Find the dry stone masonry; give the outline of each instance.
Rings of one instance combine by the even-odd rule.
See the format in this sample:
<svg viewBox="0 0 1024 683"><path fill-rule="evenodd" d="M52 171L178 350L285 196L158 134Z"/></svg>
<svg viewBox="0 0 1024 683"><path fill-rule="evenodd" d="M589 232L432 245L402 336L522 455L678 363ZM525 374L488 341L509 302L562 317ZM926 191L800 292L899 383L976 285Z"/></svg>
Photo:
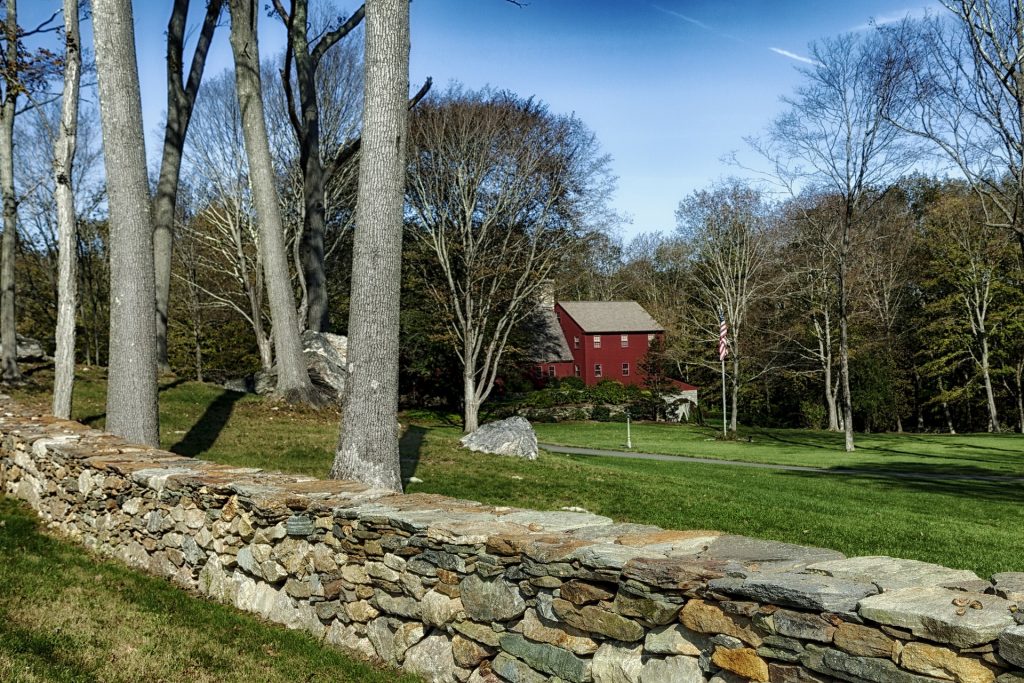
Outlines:
<svg viewBox="0 0 1024 683"><path fill-rule="evenodd" d="M1024 615L1016 607L1024 597L1024 574L1003 573L984 581L971 573L914 561L880 557L846 558L837 552L704 531L675 531L613 521L593 514L523 510L423 494L397 495L351 482L326 481L223 466L135 445L71 422L31 415L9 401L1 406L0 492L28 501L49 526L102 553L288 627L302 629L351 654L415 672L430 681L489 683L692 683L866 681L877 683L1024 683Z"/></svg>

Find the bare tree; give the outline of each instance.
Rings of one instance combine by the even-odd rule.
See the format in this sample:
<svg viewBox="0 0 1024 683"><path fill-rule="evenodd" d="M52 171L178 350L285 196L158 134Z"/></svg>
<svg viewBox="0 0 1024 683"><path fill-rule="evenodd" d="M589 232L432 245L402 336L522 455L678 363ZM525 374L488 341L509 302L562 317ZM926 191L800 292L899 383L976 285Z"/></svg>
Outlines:
<svg viewBox="0 0 1024 683"><path fill-rule="evenodd" d="M885 187L914 161L917 151L905 143L900 127L892 122L904 120L910 108L901 96L908 71L907 56L903 44L904 37L899 31L875 32L850 33L811 44L810 55L815 65L801 69L804 81L794 96L784 99L789 109L770 126L766 142L751 141L774 166L772 174L795 196L807 186L838 197L835 239L821 242L833 253L838 294L839 360L846 451L854 450L852 406L849 383L850 262L853 234L878 192L871 191ZM827 221L818 223L821 235L832 234ZM820 221L809 214L808 220Z"/></svg>
<svg viewBox="0 0 1024 683"><path fill-rule="evenodd" d="M106 429L138 443L157 445L159 440L156 347L156 334L153 316L155 293L153 238L132 11L131 0L92 0L94 32L110 219L110 341Z"/></svg>
<svg viewBox="0 0 1024 683"><path fill-rule="evenodd" d="M367 484L400 491L398 403L399 329L403 208L408 122L406 109L409 86L409 0L368 0L365 6L365 88L349 325L348 369L350 373L340 439L331 472L332 479L356 479Z"/></svg>
<svg viewBox="0 0 1024 683"><path fill-rule="evenodd" d="M247 322L253 331L263 371L269 371L274 363L270 321L266 317L263 281L264 265L259 226L254 209L239 107L232 75L225 73L208 81L200 90L185 150L185 157L191 176L190 216L180 227L183 238L189 243L191 271L197 277L183 281L189 289L199 288L211 306L232 309ZM224 287L226 277L234 287Z"/></svg>
<svg viewBox="0 0 1024 683"><path fill-rule="evenodd" d="M425 243L437 258L426 281L447 325L463 370L464 430L468 433L477 429L480 404L491 394L510 335L534 309L541 285L582 230L586 206L597 179L605 177L607 158L598 154L595 137L574 118L555 116L539 103L503 92L464 92L456 88L438 100L424 103L414 114L408 200L412 215L411 236Z"/></svg>
<svg viewBox="0 0 1024 683"><path fill-rule="evenodd" d="M54 175L59 241L58 310L56 332L55 371L52 411L55 416L69 419L71 415L72 397L75 369L75 342L77 302L77 231L74 194L72 186L72 170L76 147L81 61L78 0L63 0L65 46L64 73L60 126L54 150Z"/></svg>
<svg viewBox="0 0 1024 683"><path fill-rule="evenodd" d="M275 10L289 32L282 76L289 120L298 141L303 190L303 225L299 249L303 284L307 299L305 326L314 331L325 331L328 323L328 313L325 268L325 189L334 168L333 164L323 165L320 120L320 106L317 89L317 72L324 55L363 21L364 7L360 6L353 15L311 42L308 0L292 0L287 10L281 0L274 0ZM292 85L292 68L293 64L298 94L297 103Z"/></svg>
<svg viewBox="0 0 1024 683"><path fill-rule="evenodd" d="M748 319L754 307L777 291L779 282L770 277L769 269L771 256L770 211L759 191L739 180L732 180L708 190L699 190L681 202L676 213L680 233L691 243L694 255L693 281L701 306L702 320L716 321L716 311L723 312L728 325L731 362L731 407L730 430L736 432L739 391L744 381L747 361L743 345Z"/></svg>
<svg viewBox="0 0 1024 683"><path fill-rule="evenodd" d="M168 23L166 60L167 82L167 108L162 157L153 205L154 240L156 280L156 318L158 363L161 370L168 370L167 345L168 310L173 242L173 228L183 150L190 119L204 69L207 55L222 8L223 0L207 0L207 7L187 77L183 73L184 62L183 56L189 0L174 0L171 16Z"/></svg>
<svg viewBox="0 0 1024 683"><path fill-rule="evenodd" d="M307 372L299 335L294 296L290 282L283 227L278 199L273 162L269 146L264 116L256 26L259 12L257 0L228 0L231 17L231 43L234 56L236 89L249 168L249 179L260 227L260 243L264 264L264 276L271 314L278 373L277 393L288 402L314 404L319 400Z"/></svg>
<svg viewBox="0 0 1024 683"><path fill-rule="evenodd" d="M941 0L952 15L932 17L918 24L916 39L903 41L913 66L914 79L907 89L916 105L914 118L896 120L901 127L929 141L966 178L981 201L987 224L1011 231L1024 254L1024 13L1018 3L987 0Z"/></svg>

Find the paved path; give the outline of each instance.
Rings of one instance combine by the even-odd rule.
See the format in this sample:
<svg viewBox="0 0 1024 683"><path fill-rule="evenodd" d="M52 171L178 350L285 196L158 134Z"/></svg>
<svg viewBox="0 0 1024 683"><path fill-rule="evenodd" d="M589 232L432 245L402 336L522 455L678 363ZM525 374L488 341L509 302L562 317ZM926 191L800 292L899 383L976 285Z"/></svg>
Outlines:
<svg viewBox="0 0 1024 683"><path fill-rule="evenodd" d="M584 448L543 443L538 443L539 447L551 452L576 455L601 456L655 461L692 463L794 472L832 475L914 479L947 480L965 480L1015 483L1024 483L1024 477L1005 475L989 475L901 471L877 469L826 468L738 461L698 457Z"/></svg>

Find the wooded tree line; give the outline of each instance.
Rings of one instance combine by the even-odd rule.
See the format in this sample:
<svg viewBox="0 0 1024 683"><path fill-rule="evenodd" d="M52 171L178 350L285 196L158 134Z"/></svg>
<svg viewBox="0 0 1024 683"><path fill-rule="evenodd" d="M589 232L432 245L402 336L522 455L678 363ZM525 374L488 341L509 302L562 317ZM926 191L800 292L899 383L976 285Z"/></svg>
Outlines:
<svg viewBox="0 0 1024 683"><path fill-rule="evenodd" d="M540 282L553 276L563 299L637 299L671 332L663 360L680 380L714 387L717 310L723 309L731 331L730 398L732 420L842 428L852 449L854 429L998 429L1023 423L1018 312L1024 247L1024 135L1014 111L1024 111L1024 12L986 2L949 1L943 14L831 38L813 44L801 86L785 99L786 111L749 144L763 159L751 180L727 180L682 199L673 235L646 235L625 245L615 234L622 220L608 207L615 179L595 137L578 118L553 113L540 101L496 89L423 88L409 96L407 0L374 0L346 15L327 3L274 0L269 17L256 0L208 0L190 22L188 0L170 1L167 29L167 108L160 162L146 167L130 1L91 0L96 62L81 65L77 22L85 4L72 1L34 29L17 24L17 0L5 0L0 159L5 218L0 269L0 329L4 378L18 378L13 328L54 343L58 381L53 410L68 415L73 360L110 365L109 428L150 444L156 440L156 368L217 380L274 367L281 399L315 405L321 401L305 369L298 333L307 330L349 334L349 393L335 473L398 488L396 407L400 390L413 401L446 400L462 408L467 432L477 427L479 407L528 360ZM204 74L209 45L227 27L235 65L222 74ZM258 21L280 21L289 36L284 55L260 55ZM77 105L81 73L98 82L98 107ZM953 179L919 173L928 161L941 163Z"/></svg>

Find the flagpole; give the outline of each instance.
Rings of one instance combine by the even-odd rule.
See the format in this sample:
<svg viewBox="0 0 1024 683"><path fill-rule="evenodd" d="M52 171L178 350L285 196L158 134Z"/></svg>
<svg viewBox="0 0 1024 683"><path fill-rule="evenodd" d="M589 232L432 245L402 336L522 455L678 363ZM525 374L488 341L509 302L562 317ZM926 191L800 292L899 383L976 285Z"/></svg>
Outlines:
<svg viewBox="0 0 1024 683"><path fill-rule="evenodd" d="M726 385L725 362L724 358L721 362L722 390L723 420L723 437L727 437L727 416Z"/></svg>
<svg viewBox="0 0 1024 683"><path fill-rule="evenodd" d="M721 364L722 387L723 425L723 438L728 438L727 421L726 375L725 364L725 360L728 354L726 325L723 308L720 305L718 311L720 321L719 336L719 347L718 347Z"/></svg>

